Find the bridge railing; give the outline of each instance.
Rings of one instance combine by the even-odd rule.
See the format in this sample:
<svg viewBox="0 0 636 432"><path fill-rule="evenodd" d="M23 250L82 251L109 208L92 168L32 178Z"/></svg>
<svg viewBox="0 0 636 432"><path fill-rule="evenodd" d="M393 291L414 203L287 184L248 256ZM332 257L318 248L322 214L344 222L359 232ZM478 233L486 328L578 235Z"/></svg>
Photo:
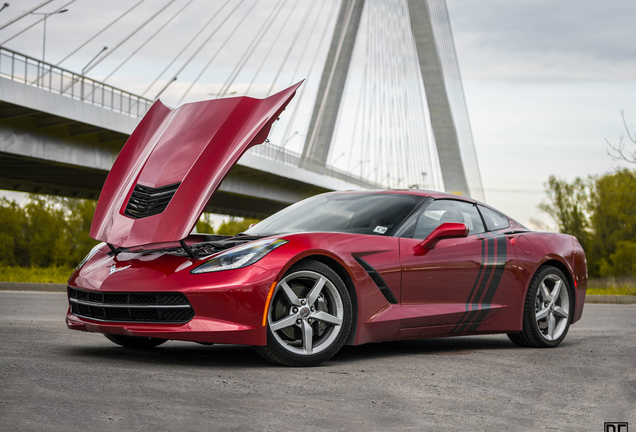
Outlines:
<svg viewBox="0 0 636 432"><path fill-rule="evenodd" d="M0 76L4 77L68 97L136 118L142 117L155 101L153 101L73 72L5 48L0 47ZM302 155L271 143L267 142L251 148L250 153L291 166L299 167L304 160ZM367 188L382 188L382 186L364 178L334 167L325 165L322 174L327 176L340 179Z"/></svg>
<svg viewBox="0 0 636 432"><path fill-rule="evenodd" d="M0 47L0 76L1 76L55 93L78 100L116 112L133 117L142 117L155 101L147 99L56 66L5 48Z"/></svg>
<svg viewBox="0 0 636 432"><path fill-rule="evenodd" d="M287 165L296 167L300 166L303 161L302 154L289 150L268 141L251 148L249 152L260 157L276 161ZM386 187L359 176L355 175L348 172L326 164L323 175L335 178L367 188L375 188L382 189ZM318 163L315 159L314 162Z"/></svg>

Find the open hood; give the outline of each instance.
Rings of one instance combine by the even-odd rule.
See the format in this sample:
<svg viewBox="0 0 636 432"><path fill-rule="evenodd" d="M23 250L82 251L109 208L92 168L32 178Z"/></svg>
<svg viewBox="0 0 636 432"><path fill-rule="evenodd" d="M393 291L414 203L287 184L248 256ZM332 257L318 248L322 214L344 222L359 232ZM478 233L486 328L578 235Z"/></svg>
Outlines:
<svg viewBox="0 0 636 432"><path fill-rule="evenodd" d="M212 100L186 104L172 111L159 101L152 106L124 145L108 175L100 195L90 232L91 237L118 247L132 247L155 243L182 241L191 232L209 200L229 171L249 148L265 141L274 122L294 96L301 82L265 99L242 97Z"/></svg>

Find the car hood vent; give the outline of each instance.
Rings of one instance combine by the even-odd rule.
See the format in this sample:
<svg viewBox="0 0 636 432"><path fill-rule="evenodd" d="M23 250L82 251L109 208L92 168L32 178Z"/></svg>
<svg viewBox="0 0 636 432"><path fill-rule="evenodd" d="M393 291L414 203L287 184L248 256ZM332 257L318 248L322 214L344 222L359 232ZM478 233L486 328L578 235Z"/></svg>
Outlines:
<svg viewBox="0 0 636 432"><path fill-rule="evenodd" d="M138 219L159 214L163 212L172 198L180 184L176 183L170 185L154 188L137 184L133 190L125 210L125 215Z"/></svg>

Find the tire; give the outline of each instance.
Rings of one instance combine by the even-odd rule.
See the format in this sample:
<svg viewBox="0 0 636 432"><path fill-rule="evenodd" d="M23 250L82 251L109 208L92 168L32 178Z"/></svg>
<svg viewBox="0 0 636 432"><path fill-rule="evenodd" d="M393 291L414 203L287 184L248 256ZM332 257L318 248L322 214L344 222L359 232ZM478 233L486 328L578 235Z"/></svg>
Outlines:
<svg viewBox="0 0 636 432"><path fill-rule="evenodd" d="M136 337L119 335L109 334L103 334L107 339L114 343L127 348L140 349L150 349L162 344L168 340L164 339L145 337Z"/></svg>
<svg viewBox="0 0 636 432"><path fill-rule="evenodd" d="M317 365L333 357L343 346L349 334L352 323L352 303L345 285L338 275L328 265L312 260L306 260L292 267L277 285L273 293L267 317L267 345L256 347L257 352L267 360L286 366L312 366Z"/></svg>
<svg viewBox="0 0 636 432"><path fill-rule="evenodd" d="M566 336L571 322L571 314L574 298L567 279L559 269L551 266L545 266L538 271L531 280L525 302L523 321L523 330L519 333L507 334L511 341L521 347L552 348L558 346Z"/></svg>

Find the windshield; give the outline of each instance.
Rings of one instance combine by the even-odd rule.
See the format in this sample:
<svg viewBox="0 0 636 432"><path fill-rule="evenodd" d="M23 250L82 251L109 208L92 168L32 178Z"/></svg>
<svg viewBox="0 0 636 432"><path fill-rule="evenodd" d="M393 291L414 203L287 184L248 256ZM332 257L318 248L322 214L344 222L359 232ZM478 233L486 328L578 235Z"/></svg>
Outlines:
<svg viewBox="0 0 636 432"><path fill-rule="evenodd" d="M400 194L374 193L340 193L334 194L319 195L299 202L273 215L247 230L244 234L253 235L270 235L300 232L334 232L364 234L390 236L421 201L424 197Z"/></svg>

